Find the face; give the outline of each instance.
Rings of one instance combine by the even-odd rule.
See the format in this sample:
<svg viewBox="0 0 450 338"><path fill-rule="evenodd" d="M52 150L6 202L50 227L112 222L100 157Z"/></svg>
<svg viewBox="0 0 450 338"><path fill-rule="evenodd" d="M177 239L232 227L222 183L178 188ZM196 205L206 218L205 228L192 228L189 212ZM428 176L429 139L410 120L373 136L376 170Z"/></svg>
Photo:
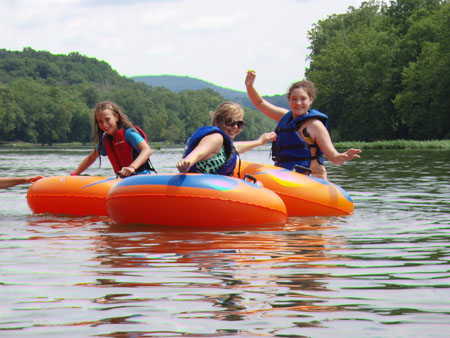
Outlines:
<svg viewBox="0 0 450 338"><path fill-rule="evenodd" d="M289 104L294 116L298 116L302 115L307 114L311 105L313 101L313 98L309 96L305 89L301 88L297 88L293 90L289 99Z"/></svg>
<svg viewBox="0 0 450 338"><path fill-rule="evenodd" d="M228 136L233 140L242 130L244 118L242 113L232 113L234 114L230 114L226 119L225 117L225 122L220 126L227 136ZM238 124L242 127L240 129L238 126ZM243 123L237 123L238 122L242 121L241 122Z"/></svg>
<svg viewBox="0 0 450 338"><path fill-rule="evenodd" d="M109 109L106 109L99 112L96 112L95 117L100 128L102 130L106 133L113 136L115 135L118 129L117 122L118 124L119 116Z"/></svg>

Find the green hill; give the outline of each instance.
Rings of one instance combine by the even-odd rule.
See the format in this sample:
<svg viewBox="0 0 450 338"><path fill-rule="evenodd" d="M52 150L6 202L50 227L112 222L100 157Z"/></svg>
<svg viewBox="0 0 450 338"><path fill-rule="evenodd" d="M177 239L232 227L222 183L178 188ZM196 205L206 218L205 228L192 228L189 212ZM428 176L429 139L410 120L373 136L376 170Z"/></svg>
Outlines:
<svg viewBox="0 0 450 338"><path fill-rule="evenodd" d="M249 99L246 92L239 91L222 87L206 81L186 76L164 75L147 75L141 76L130 77L137 82L142 82L154 87L164 87L176 93L185 90L192 90L211 89L223 96L227 100L239 103L243 106L253 109L256 109ZM264 96L265 99L274 104L282 107L289 108L287 100L284 95L276 95L272 96Z"/></svg>
<svg viewBox="0 0 450 338"><path fill-rule="evenodd" d="M44 144L75 142L90 143L92 128L92 109L99 101L110 100L118 104L131 120L145 130L151 142L182 143L200 126L210 124L210 112L227 99L211 88L175 91L159 86L151 86L120 75L107 62L84 56L75 52L68 55L54 54L47 51L36 51L29 47L19 51L10 51L0 48L0 142L13 142L20 141ZM274 123L261 113L247 109L246 118L248 124L239 136L240 139L255 139L263 132L273 129Z"/></svg>

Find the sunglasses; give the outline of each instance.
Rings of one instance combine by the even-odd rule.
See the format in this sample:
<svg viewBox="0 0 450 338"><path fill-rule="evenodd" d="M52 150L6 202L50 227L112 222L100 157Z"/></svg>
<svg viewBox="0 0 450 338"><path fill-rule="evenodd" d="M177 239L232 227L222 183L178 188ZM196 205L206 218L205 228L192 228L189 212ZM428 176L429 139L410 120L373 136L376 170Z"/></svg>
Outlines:
<svg viewBox="0 0 450 338"><path fill-rule="evenodd" d="M233 127L237 126L240 129L242 129L244 125L244 121L235 121L231 118L227 118L224 123L226 126Z"/></svg>

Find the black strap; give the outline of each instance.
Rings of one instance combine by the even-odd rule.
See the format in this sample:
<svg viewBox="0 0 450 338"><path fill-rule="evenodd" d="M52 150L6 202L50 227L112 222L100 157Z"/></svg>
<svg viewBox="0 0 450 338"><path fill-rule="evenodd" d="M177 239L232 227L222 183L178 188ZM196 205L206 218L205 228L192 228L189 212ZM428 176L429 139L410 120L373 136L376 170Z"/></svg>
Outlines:
<svg viewBox="0 0 450 338"><path fill-rule="evenodd" d="M119 160L114 148L112 141L112 137L109 135L105 136L107 137L110 143L110 147L119 166L120 167L119 170L119 172L122 168L121 162Z"/></svg>
<svg viewBox="0 0 450 338"><path fill-rule="evenodd" d="M277 162L277 163L286 162L302 161L309 160L319 159L322 155L316 155L312 156L301 157L285 156L276 156L278 157L273 156L273 160Z"/></svg>
<svg viewBox="0 0 450 338"><path fill-rule="evenodd" d="M236 152L238 156L238 170L237 175L238 173L238 178L241 178L241 172L240 174L241 166L241 161L240 154L237 152Z"/></svg>

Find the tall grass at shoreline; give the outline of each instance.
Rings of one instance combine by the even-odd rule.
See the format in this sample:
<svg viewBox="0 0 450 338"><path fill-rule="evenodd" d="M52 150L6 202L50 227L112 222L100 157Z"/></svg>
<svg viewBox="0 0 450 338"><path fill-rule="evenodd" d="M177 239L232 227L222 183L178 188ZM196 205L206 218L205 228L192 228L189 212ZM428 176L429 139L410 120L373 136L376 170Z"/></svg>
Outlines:
<svg viewBox="0 0 450 338"><path fill-rule="evenodd" d="M450 149L450 140L429 140L425 141L405 140L391 140L389 141L382 141L366 142L362 141L340 142L335 142L335 147L341 149L355 148L364 149Z"/></svg>

